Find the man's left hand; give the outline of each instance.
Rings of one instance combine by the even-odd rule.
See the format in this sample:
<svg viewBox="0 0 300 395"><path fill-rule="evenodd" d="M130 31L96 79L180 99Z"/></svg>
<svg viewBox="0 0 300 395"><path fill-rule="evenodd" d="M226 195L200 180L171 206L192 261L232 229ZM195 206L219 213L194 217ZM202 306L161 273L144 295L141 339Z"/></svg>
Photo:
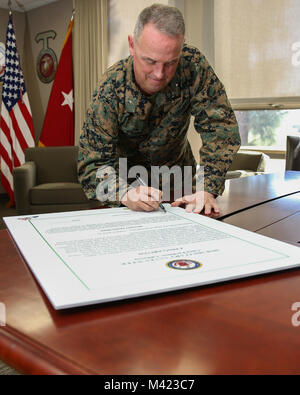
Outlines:
<svg viewBox="0 0 300 395"><path fill-rule="evenodd" d="M199 213L204 209L204 214L209 216L213 212L217 214L219 213L219 209L213 194L203 191L199 191L191 195L187 195L177 199L170 205L173 207L177 207L183 205L185 205L186 212L190 212Z"/></svg>

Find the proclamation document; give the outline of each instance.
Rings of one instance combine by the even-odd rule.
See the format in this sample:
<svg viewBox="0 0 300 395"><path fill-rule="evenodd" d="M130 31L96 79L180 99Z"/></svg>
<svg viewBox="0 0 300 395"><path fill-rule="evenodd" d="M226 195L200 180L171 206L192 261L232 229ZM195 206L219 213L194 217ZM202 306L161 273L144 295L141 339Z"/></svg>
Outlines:
<svg viewBox="0 0 300 395"><path fill-rule="evenodd" d="M165 206L167 213L161 211L151 212L135 212L125 208L102 209L4 218L8 228L28 265L55 309L59 309L118 300L193 287L291 268L300 266L300 248L200 215L185 212L183 208Z"/></svg>

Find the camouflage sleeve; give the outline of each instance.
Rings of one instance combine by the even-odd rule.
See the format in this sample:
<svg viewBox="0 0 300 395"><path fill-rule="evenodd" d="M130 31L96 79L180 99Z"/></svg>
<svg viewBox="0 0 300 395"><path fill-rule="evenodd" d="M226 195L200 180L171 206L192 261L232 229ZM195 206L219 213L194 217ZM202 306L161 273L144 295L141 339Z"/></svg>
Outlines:
<svg viewBox="0 0 300 395"><path fill-rule="evenodd" d="M81 133L79 141L78 172L79 180L88 199L97 199L105 204L113 206L120 205L120 199L127 189L127 184L120 183L118 175L118 157L117 153L118 129L118 124L116 107L117 103L111 97L102 95L100 91L94 94L94 100L87 111L86 118Z"/></svg>
<svg viewBox="0 0 300 395"><path fill-rule="evenodd" d="M233 159L234 154L237 152L240 146L240 136L237 121L226 94L224 87L203 55L196 68L196 76L192 94L192 114L195 118L194 125L197 132L201 134L202 146L200 150L200 164L204 169L204 189L209 192L217 196L222 194L224 190L225 180L226 173Z"/></svg>

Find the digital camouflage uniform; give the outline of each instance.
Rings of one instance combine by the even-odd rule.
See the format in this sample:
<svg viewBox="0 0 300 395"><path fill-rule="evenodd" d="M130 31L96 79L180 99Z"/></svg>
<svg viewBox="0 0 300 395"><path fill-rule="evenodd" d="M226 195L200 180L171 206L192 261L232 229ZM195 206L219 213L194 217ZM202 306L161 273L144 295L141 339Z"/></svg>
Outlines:
<svg viewBox="0 0 300 395"><path fill-rule="evenodd" d="M176 72L171 82L162 91L151 96L146 95L136 86L133 69L133 60L131 56L118 62L107 70L100 82L99 87L95 92L84 123L79 142L79 156L78 169L79 179L86 194L89 199L96 199L96 187L101 184L109 197L110 195L117 205L122 195L128 188L126 182L119 178L119 158L127 158L128 166L141 165L148 169L152 166L192 166L196 165L187 137L187 133L191 115L195 117L194 128L201 135L202 145L200 152L200 165L204 167L204 189L216 196L221 195L224 189L225 175L232 161L233 156L240 146L240 137L235 116L226 95L225 89L204 57L195 47L184 45ZM107 169L99 175L96 179L96 173L99 168ZM115 169L116 176L110 176L111 169ZM119 198L118 192L122 185L122 193Z"/></svg>

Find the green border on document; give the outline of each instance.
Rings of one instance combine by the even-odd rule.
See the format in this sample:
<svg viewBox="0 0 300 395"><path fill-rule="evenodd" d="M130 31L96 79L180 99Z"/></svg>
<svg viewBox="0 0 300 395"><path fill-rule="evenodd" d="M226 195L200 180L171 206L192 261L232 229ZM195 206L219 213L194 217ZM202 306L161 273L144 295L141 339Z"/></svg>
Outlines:
<svg viewBox="0 0 300 395"><path fill-rule="evenodd" d="M44 241L48 246L55 254L61 261L71 272L81 283L86 289L90 291L90 289L85 283L74 271L64 260L58 253L50 244L45 238L31 221L30 219L29 222L33 227L39 235Z"/></svg>

